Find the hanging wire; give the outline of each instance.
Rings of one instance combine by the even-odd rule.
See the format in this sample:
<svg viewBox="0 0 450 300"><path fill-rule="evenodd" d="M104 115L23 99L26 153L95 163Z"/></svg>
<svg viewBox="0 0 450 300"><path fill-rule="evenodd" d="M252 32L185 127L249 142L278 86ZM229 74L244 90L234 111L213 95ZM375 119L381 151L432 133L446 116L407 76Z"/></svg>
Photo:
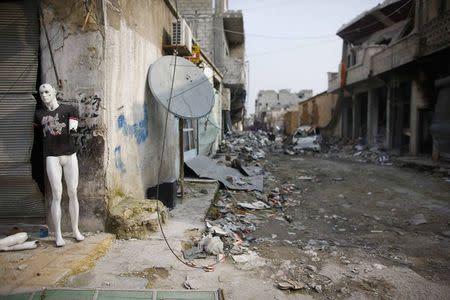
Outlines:
<svg viewBox="0 0 450 300"><path fill-rule="evenodd" d="M223 261L224 258L212 264L201 266L197 265L192 262L187 262L177 255L172 247L169 242L163 228L161 218L159 206L159 186L161 178L161 174L163 161L165 151L166 137L168 122L170 108L173 97L173 92L176 72L177 64L177 53L176 49L178 45L176 43L174 54L173 53L174 58L173 71L171 84L169 96L168 107L166 111L165 122L163 133L163 142L157 178L156 198L157 200L157 209L158 223L165 242L168 248L178 261L187 266L191 268L204 270L205 272L209 272L213 271L213 267L219 263ZM176 9L178 12L178 2L179 1L175 0ZM179 21L179 19L176 20ZM182 149L179 150L182 151Z"/></svg>

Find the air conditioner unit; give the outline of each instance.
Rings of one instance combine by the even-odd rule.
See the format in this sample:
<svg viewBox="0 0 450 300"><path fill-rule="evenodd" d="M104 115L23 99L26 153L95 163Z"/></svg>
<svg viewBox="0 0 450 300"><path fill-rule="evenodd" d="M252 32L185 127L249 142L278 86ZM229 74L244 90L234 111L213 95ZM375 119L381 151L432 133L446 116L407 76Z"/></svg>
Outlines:
<svg viewBox="0 0 450 300"><path fill-rule="evenodd" d="M192 55L192 33L190 28L185 20L186 19L180 19L172 23L172 46L177 48L181 55ZM185 51L188 53L180 53Z"/></svg>

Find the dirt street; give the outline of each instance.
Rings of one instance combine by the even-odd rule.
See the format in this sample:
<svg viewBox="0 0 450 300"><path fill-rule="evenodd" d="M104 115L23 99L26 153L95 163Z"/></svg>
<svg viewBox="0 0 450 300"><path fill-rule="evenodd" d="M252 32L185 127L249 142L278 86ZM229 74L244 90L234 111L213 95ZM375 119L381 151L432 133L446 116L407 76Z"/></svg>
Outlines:
<svg viewBox="0 0 450 300"><path fill-rule="evenodd" d="M257 237L270 238L257 247L260 254L272 261L273 280L277 278L277 270L283 269L289 259L288 275L293 279L306 278L306 281L324 282L322 294L314 294L315 298L348 298L415 299L450 299L450 258L448 230L450 230L450 185L441 178L412 170L392 167L282 155L274 155L266 166L278 182L269 182L269 186L275 187L281 183L294 183L299 189L292 197L296 205L286 210L292 216L292 222L274 219L264 224L256 231ZM425 223L418 225L411 224L413 217L419 214L423 215ZM311 265L310 269L317 270L316 275L304 265ZM326 284L330 278L333 284Z"/></svg>
<svg viewBox="0 0 450 300"><path fill-rule="evenodd" d="M66 282L66 286L77 287L89 287L181 289L186 278L198 289L210 289L223 288L227 299L450 299L450 237L450 194L449 183L439 177L409 169L322 159L308 156L291 156L280 154L271 154L263 163L265 170L271 172L264 181L267 192L284 184L293 184L292 192L283 196L284 207L254 211L240 210L242 214L252 215L257 225L256 231L249 233L251 243L249 249L258 254L255 258L241 264L236 263L230 258L217 266L214 272L207 273L182 266L174 259L160 239L148 241L117 241L109 254L101 260L94 270L71 278ZM299 291L281 291L276 285L287 280L299 285ZM235 192L232 198L237 199L255 198L253 193ZM172 241L178 248L181 239ZM186 233L193 229L186 227Z"/></svg>

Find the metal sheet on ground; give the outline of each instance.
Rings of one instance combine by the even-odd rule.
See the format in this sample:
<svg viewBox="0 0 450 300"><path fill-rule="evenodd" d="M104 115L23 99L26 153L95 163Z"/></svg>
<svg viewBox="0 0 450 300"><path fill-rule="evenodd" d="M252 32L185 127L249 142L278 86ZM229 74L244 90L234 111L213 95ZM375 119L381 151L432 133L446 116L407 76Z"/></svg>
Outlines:
<svg viewBox="0 0 450 300"><path fill-rule="evenodd" d="M47 289L33 292L22 293L2 296L2 299L9 300L26 300L33 299L40 300L44 299L48 300L65 299L79 300L84 299L88 300L95 299L103 299L107 300L116 299L140 299L167 300L171 299L200 300L222 300L222 290L210 291L169 291L147 290L138 290L88 289Z"/></svg>
<svg viewBox="0 0 450 300"><path fill-rule="evenodd" d="M206 178L215 179L219 181L229 189L236 190L242 190L253 191L251 190L263 191L263 175L253 176L245 176L236 169L221 165L219 165L216 161L204 156L200 155L195 158L185 163L195 174L201 178Z"/></svg>

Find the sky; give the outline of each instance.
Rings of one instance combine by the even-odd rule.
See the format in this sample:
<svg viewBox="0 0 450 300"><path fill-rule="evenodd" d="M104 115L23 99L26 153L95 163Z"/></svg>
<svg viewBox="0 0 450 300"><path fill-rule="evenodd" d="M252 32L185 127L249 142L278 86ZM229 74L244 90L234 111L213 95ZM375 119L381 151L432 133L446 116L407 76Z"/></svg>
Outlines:
<svg viewBox="0 0 450 300"><path fill-rule="evenodd" d="M314 94L319 94L327 89L327 72L337 72L342 50L342 41L336 34L337 30L345 23L350 21L359 14L379 4L383 0L229 0L229 10L242 10L244 17L244 28L246 36L246 57L249 67L249 88L246 106L248 113L254 113L254 103L259 90L273 89L271 90L288 89L294 92L304 89L312 89Z"/></svg>

